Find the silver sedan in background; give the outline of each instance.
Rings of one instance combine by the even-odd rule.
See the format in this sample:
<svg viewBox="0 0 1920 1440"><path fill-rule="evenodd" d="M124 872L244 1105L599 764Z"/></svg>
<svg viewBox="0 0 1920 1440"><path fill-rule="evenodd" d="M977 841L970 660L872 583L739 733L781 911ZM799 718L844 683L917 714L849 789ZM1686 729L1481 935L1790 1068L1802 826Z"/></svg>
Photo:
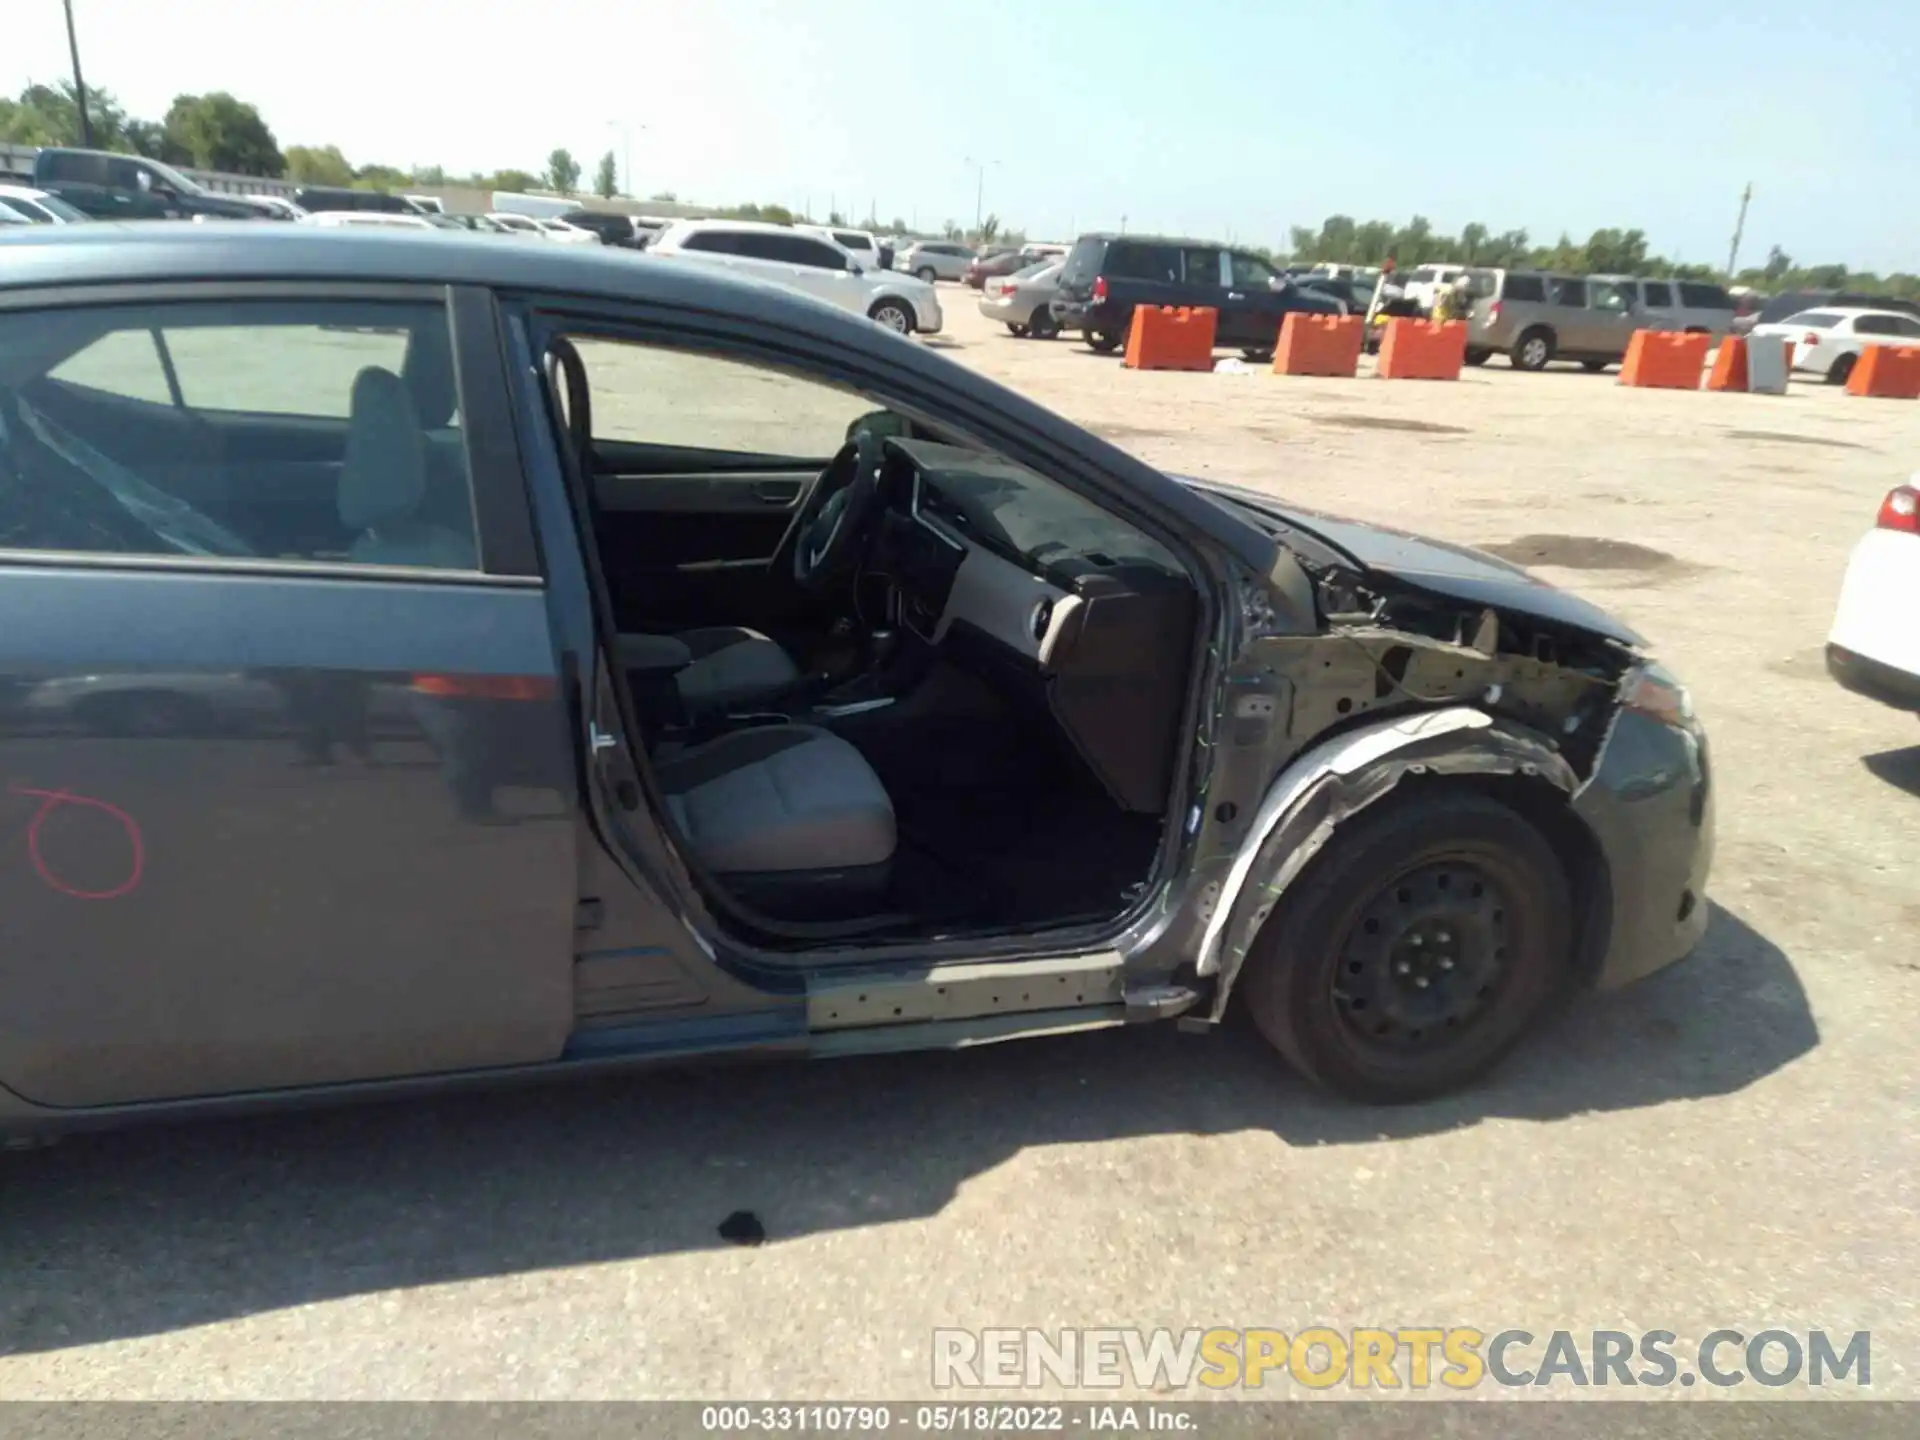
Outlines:
<svg viewBox="0 0 1920 1440"><path fill-rule="evenodd" d="M1059 335L1059 324L1048 307L1055 294L1064 261L1055 257L1038 262L1008 276L990 278L985 282L979 308L982 315L1005 324L1013 335L1024 338L1051 339Z"/></svg>

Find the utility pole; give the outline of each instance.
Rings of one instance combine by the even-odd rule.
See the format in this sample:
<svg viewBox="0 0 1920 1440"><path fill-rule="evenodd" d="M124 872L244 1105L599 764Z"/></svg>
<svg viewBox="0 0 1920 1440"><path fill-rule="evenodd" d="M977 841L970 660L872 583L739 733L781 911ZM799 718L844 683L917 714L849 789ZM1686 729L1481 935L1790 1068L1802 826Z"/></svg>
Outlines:
<svg viewBox="0 0 1920 1440"><path fill-rule="evenodd" d="M1742 194L1738 217L1730 248L1726 272L1730 283L1734 277L1737 256L1744 229L1744 224L1752 194L1752 184L1748 182Z"/></svg>
<svg viewBox="0 0 1920 1440"><path fill-rule="evenodd" d="M93 149L93 139L86 91L82 74L71 0L64 0L65 16L69 42L79 123L81 147Z"/></svg>
<svg viewBox="0 0 1920 1440"><path fill-rule="evenodd" d="M984 222L984 171L989 166L996 166L1000 163L996 160L982 160L967 156L963 163L976 169L976 224L973 231L977 237L980 233Z"/></svg>

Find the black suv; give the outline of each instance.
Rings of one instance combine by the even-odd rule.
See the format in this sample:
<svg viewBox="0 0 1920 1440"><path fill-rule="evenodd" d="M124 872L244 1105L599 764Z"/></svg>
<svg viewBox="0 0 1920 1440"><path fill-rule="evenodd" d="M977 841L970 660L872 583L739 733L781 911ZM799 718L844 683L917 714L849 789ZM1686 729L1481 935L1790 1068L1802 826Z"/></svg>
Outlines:
<svg viewBox="0 0 1920 1440"><path fill-rule="evenodd" d="M1092 349L1109 353L1124 343L1136 305L1211 307L1218 311L1216 338L1221 347L1240 347L1250 360L1270 359L1285 315L1294 311L1335 314L1345 309L1337 299L1298 284L1258 256L1204 240L1089 233L1078 240L1067 257L1051 309L1062 328L1081 331Z"/></svg>
<svg viewBox="0 0 1920 1440"><path fill-rule="evenodd" d="M266 218L263 210L242 200L214 195L173 168L146 158L92 150L46 147L35 154L33 183L95 219L116 220L223 218L256 220Z"/></svg>

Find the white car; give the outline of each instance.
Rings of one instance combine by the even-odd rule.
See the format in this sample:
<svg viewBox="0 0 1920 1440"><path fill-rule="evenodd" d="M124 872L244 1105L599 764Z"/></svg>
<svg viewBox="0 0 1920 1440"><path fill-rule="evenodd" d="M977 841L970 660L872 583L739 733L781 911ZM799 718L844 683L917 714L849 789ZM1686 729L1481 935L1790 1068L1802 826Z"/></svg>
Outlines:
<svg viewBox="0 0 1920 1440"><path fill-rule="evenodd" d="M1864 349L1871 344L1920 345L1920 319L1901 312L1838 306L1805 310L1777 322L1754 326L1752 336L1779 336L1793 345L1792 370L1824 377L1831 384L1845 384Z"/></svg>
<svg viewBox="0 0 1920 1440"><path fill-rule="evenodd" d="M90 217L51 193L29 186L4 184L0 186L0 208L22 223L43 224L67 224L85 222Z"/></svg>
<svg viewBox="0 0 1920 1440"><path fill-rule="evenodd" d="M269 218L288 221L299 221L310 213L286 197L252 194L229 196L260 210Z"/></svg>
<svg viewBox="0 0 1920 1440"><path fill-rule="evenodd" d="M599 236L591 231L557 220L495 210L486 217L511 234L522 237L577 244L601 244Z"/></svg>
<svg viewBox="0 0 1920 1440"><path fill-rule="evenodd" d="M840 227L830 227L811 225L796 225L793 229L832 241L845 250L866 269L871 271L883 268L880 263L880 243L871 232Z"/></svg>
<svg viewBox="0 0 1920 1440"><path fill-rule="evenodd" d="M343 210L305 213L298 223L325 228L367 227L406 230L432 231L437 228L425 216L392 212Z"/></svg>
<svg viewBox="0 0 1920 1440"><path fill-rule="evenodd" d="M678 221L668 227L647 247L646 255L706 264L796 289L847 310L858 312L899 333L937 333L944 321L933 285L896 270L868 270L836 243L791 227L759 222L704 220Z"/></svg>
<svg viewBox="0 0 1920 1440"><path fill-rule="evenodd" d="M1920 628L1913 619L1920 611L1920 477L1918 473L1907 484L1894 488L1883 501L1874 528L1857 543L1850 558L1826 651L1828 671L1843 687L1903 710L1920 712Z"/></svg>

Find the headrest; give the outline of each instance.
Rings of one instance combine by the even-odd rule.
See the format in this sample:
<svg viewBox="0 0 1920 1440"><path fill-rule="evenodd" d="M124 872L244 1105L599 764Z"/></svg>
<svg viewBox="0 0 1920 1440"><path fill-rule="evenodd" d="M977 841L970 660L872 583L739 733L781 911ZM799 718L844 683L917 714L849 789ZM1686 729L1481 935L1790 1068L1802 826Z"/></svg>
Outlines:
<svg viewBox="0 0 1920 1440"><path fill-rule="evenodd" d="M350 531L359 532L411 516L425 495L427 474L426 440L413 402L401 377L381 367L366 367L356 375L352 389L349 425L337 496L339 518Z"/></svg>

